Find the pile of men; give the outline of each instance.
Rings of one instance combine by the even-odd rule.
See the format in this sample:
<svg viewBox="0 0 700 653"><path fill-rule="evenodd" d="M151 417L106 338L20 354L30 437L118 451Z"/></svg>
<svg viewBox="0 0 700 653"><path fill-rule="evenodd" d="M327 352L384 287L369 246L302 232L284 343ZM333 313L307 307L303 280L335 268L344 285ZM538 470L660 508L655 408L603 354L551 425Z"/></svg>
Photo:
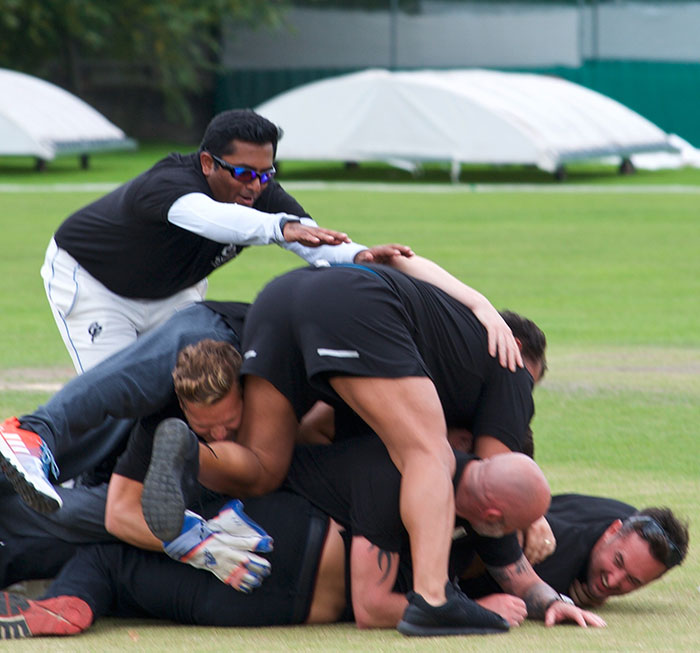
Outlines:
<svg viewBox="0 0 700 653"><path fill-rule="evenodd" d="M688 545L687 527L666 508L637 509L612 499L574 495L551 496L548 483L532 457L533 387L546 371L546 337L534 323L513 312L498 313L484 296L400 244L363 247L341 232L320 228L273 177L279 128L252 111L227 111L211 120L197 154L171 155L136 178L73 214L59 227L48 248L42 274L52 311L79 375L33 413L0 425L0 466L5 475L0 522L2 587L27 578L55 578L43 597L34 599L6 592L0 610L0 633L4 638L81 633L102 615L155 617L199 625L248 626L355 621L360 628L395 628L410 637L502 633L529 617L549 625L572 621L581 626L605 626L604 620L586 609L650 583L684 560ZM207 275L251 245L282 244L314 265L287 273L267 284L253 304L204 301Z"/></svg>

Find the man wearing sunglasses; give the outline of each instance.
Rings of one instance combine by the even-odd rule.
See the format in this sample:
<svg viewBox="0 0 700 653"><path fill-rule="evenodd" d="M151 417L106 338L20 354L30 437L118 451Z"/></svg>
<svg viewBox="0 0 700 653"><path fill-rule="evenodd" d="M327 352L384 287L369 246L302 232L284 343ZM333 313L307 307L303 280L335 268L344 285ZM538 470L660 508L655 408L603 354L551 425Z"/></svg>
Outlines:
<svg viewBox="0 0 700 653"><path fill-rule="evenodd" d="M275 181L274 157L280 132L277 126L252 111L233 110L216 115L207 127L198 152L187 155L173 153L142 174L68 217L59 227L49 245L41 274L54 317L78 373L83 372L164 322L173 312L204 298L210 272L237 256L246 246L276 243L314 264L320 260L343 263L375 260L385 255L408 254L408 248L387 246L370 249L351 242L345 233L319 228L297 201Z"/></svg>

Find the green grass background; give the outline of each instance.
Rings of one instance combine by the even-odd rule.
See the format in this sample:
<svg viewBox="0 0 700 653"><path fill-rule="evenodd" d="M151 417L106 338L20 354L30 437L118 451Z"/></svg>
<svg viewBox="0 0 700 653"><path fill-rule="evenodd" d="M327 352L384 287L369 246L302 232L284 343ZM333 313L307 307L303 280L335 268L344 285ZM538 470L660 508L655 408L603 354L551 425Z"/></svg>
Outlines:
<svg viewBox="0 0 700 653"><path fill-rule="evenodd" d="M361 632L349 625L248 630L183 627L152 622L105 619L79 638L13 642L15 649L64 651L249 649L253 650L436 651L478 648L484 651L699 651L700 557L693 539L700 516L700 224L700 170L667 171L618 177L610 167L582 166L572 168L568 182L559 185L540 172L522 169L464 169L462 185L452 186L440 166L429 168L416 184L409 175L379 166L363 166L356 170L310 164L284 165L281 180L322 225L345 230L362 243L404 242L486 294L498 308L512 308L534 319L548 333L550 370L535 394L537 413L533 424L537 458L555 492L574 491L610 495L639 505L666 504L691 521L691 550L686 564L646 590L610 602L598 612L609 622L605 631L581 630L567 626L549 630L532 621L504 636L413 641L390 631ZM67 214L104 192L101 186L90 191L57 192L52 184L115 183L129 178L157 159L167 146L152 146L135 153L95 156L91 170L81 172L73 159L57 160L42 174L31 172L31 160L0 160L0 224L4 248L0 266L0 379L8 389L14 380L68 379L71 366L49 311L38 272L49 237ZM266 280L302 262L276 247L252 248L211 276L209 298L252 300ZM5 389L0 393L0 410L6 415L26 412L49 396L46 392ZM396 182L392 190L310 188L300 182L316 179ZM538 193L497 189L500 183L527 182ZM471 192L473 183L494 184L485 192ZM669 185L687 187L686 192L667 193Z"/></svg>

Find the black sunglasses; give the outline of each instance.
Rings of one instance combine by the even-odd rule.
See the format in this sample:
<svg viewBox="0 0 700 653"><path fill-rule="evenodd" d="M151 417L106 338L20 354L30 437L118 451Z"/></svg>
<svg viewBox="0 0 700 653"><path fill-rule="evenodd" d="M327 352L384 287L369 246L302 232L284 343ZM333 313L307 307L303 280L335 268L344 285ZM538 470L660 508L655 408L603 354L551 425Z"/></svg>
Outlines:
<svg viewBox="0 0 700 653"><path fill-rule="evenodd" d="M656 520L647 515L637 515L631 517L626 520L626 524L630 525L634 530L638 534L647 541L655 537L661 537L667 544L667 552L663 562L668 569L682 563L682 555L678 547L670 538L668 534Z"/></svg>
<svg viewBox="0 0 700 653"><path fill-rule="evenodd" d="M217 164L228 171L233 178L244 183L249 183L259 178L262 185L266 184L275 176L276 172L274 167L261 172L247 166L241 165L233 165L225 161L219 157L209 152L209 154Z"/></svg>

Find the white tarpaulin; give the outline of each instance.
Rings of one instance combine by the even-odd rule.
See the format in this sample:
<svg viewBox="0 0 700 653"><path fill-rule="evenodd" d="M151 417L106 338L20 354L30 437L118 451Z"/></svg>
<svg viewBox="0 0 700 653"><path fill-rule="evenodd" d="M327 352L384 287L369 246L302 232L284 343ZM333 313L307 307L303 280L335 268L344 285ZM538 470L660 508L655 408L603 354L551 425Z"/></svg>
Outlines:
<svg viewBox="0 0 700 653"><path fill-rule="evenodd" d="M258 106L256 110L283 128L285 137L279 143L278 158L307 160L384 161L406 168L425 161L449 161L454 167L461 163L498 164L531 164L551 172L567 162L611 155L626 157L638 152L675 151L666 133L638 114L606 96L562 79L541 75L490 71L475 69L466 70L394 72L372 69L308 84L284 93Z"/></svg>
<svg viewBox="0 0 700 653"><path fill-rule="evenodd" d="M0 155L28 155L51 161L57 154L84 153L107 149L121 149L131 147L135 144L117 127L96 110L80 99L59 87L38 78L18 72L0 68Z"/></svg>

